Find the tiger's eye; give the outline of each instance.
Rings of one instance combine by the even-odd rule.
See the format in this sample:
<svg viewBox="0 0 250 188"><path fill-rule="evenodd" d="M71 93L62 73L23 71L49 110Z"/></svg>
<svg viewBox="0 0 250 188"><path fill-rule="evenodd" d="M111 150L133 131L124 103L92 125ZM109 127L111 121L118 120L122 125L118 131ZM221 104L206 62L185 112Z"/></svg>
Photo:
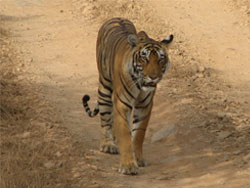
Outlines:
<svg viewBox="0 0 250 188"><path fill-rule="evenodd" d="M163 64L164 63L164 59L160 59L158 62L159 64Z"/></svg>

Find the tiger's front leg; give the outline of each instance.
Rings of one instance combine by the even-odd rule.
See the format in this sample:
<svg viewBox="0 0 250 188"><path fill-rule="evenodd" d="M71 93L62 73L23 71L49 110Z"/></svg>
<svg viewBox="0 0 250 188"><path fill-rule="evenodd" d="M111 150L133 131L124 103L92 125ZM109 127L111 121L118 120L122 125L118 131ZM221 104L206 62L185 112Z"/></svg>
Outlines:
<svg viewBox="0 0 250 188"><path fill-rule="evenodd" d="M129 120L132 109L132 106L124 101L123 99L116 94L114 94L114 126L115 136L116 136L119 149L120 153L120 165L119 172L123 174L132 175L137 174L138 170L138 168L136 160L134 156L133 149L133 147L131 139L131 134L129 124Z"/></svg>
<svg viewBox="0 0 250 188"><path fill-rule="evenodd" d="M143 106L144 105L136 105L134 109L134 113L133 118L134 116L133 123L132 135L133 141L133 146L138 166L143 167L147 165L148 164L144 161L143 154L143 145L145 134L147 128L151 113L153 103L151 100L149 103Z"/></svg>

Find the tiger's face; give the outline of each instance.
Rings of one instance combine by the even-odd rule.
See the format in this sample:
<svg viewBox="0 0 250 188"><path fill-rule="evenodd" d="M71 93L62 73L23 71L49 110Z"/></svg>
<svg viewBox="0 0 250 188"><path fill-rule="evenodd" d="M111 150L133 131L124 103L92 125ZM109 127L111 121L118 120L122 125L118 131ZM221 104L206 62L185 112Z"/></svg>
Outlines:
<svg viewBox="0 0 250 188"><path fill-rule="evenodd" d="M170 36L170 39L165 39L165 42L164 40L160 42L155 41L149 38L148 37L144 31L143 33L139 33L138 36L139 41L137 43L135 47L135 52L133 55L133 73L134 75L137 79L140 85L143 90L147 90L149 89L151 90L156 88L157 83L159 83L170 64L167 52L167 48L166 41L167 40L167 44L171 42L173 40L173 36Z"/></svg>
<svg viewBox="0 0 250 188"><path fill-rule="evenodd" d="M158 82L162 79L163 75L169 66L170 63L167 55L164 49L158 44L149 44L145 46L140 50L138 52L136 55L136 61L134 61L134 65L133 65L135 69L138 74L138 76L141 81L141 85L142 87L155 88Z"/></svg>

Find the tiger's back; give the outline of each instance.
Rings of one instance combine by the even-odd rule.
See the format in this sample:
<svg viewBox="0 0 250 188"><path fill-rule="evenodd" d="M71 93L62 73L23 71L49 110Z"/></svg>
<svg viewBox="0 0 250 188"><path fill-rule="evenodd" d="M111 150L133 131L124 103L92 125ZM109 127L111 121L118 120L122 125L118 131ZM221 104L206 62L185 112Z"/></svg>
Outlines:
<svg viewBox="0 0 250 188"><path fill-rule="evenodd" d="M112 77L114 69L114 65L115 55L116 55L118 50L122 48L124 50L126 49L124 48L129 48L129 45L127 41L127 37L131 34L136 34L136 29L132 22L126 19L118 18L114 18L110 20L109 20L102 25L98 33L98 35L96 47L96 55L98 70L100 75L98 76L102 76L112 81Z"/></svg>

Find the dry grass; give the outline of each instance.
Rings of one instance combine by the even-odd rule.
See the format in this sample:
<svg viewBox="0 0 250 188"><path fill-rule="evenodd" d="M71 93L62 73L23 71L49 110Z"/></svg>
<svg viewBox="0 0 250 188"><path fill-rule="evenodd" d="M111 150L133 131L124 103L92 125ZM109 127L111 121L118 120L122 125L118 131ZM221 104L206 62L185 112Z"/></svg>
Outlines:
<svg viewBox="0 0 250 188"><path fill-rule="evenodd" d="M18 63L21 59L17 59L15 52L10 41L6 30L0 29L0 86L1 91L0 102L1 102L0 109L1 114L0 131L0 188L45 187L62 187L61 185L68 187L69 179L67 171L69 164L67 150L71 147L69 139L64 130L58 126L60 119L54 117L53 110L48 103L39 97L39 88L35 85L24 79L19 78L23 74L18 67Z"/></svg>

